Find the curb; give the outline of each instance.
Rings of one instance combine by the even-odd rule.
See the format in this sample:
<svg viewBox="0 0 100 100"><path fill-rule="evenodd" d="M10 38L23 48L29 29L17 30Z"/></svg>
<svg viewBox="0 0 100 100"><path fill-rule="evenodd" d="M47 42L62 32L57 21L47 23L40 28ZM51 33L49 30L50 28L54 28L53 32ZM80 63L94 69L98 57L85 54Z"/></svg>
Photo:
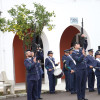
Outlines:
<svg viewBox="0 0 100 100"><path fill-rule="evenodd" d="M18 94L10 95L0 96L0 100L7 99L7 98L11 98L22 97L27 96L27 93L20 93L22 94Z"/></svg>
<svg viewBox="0 0 100 100"><path fill-rule="evenodd" d="M14 94L10 95L12 94L1 96L0 95L0 100L11 98L23 97L27 96L27 93L20 93L18 94ZM42 95L43 93L46 94L44 93L49 93L49 91L45 90L41 91ZM63 92L65 91L57 90L57 92Z"/></svg>

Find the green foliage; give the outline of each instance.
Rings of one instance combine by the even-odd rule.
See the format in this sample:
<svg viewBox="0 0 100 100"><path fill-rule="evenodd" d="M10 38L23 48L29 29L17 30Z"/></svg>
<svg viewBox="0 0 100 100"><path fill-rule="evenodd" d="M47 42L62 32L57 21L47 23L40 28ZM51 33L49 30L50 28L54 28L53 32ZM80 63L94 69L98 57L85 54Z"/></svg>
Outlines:
<svg viewBox="0 0 100 100"><path fill-rule="evenodd" d="M12 18L12 20L8 20L7 22L8 26L7 27L9 32L12 31L13 33L17 33L15 34L19 36L19 39L23 40L26 36L26 35L33 34L34 28L34 16L32 14L34 13L32 12L28 9L27 10L26 5L22 4L21 6L16 5L15 8L10 9L8 12L11 16Z"/></svg>
<svg viewBox="0 0 100 100"><path fill-rule="evenodd" d="M4 21L6 20L2 18L1 20L0 18L0 22L3 24L0 24L0 30L3 31L3 32L8 30L8 32L12 32L19 36L19 39L24 40L25 45L27 45L27 46L31 44L31 37L33 37L34 33L37 35L41 35L44 27L47 26L47 28L50 32L54 27L54 25L49 23L52 21L51 18L51 17L55 17L55 15L54 11L52 12L50 12L46 11L46 9L43 5L35 3L33 3L33 8L34 8L33 10L27 9L25 4L22 4L19 6L20 5L16 5L7 12L9 13L11 17L12 18L6 21ZM4 28L2 27L5 26Z"/></svg>
<svg viewBox="0 0 100 100"><path fill-rule="evenodd" d="M0 16L0 30L4 32L5 32L6 28L5 30L6 22L5 18L1 18Z"/></svg>
<svg viewBox="0 0 100 100"><path fill-rule="evenodd" d="M53 12L49 12L45 10L47 9L42 5L34 3L33 2L35 9L35 17L36 21L39 25L38 30L37 28L37 33L40 34L41 34L42 30L43 30L44 26L47 26L49 31L53 29L54 25L53 24L49 24L49 22L51 22L50 18L53 16L54 18L55 16L54 10Z"/></svg>

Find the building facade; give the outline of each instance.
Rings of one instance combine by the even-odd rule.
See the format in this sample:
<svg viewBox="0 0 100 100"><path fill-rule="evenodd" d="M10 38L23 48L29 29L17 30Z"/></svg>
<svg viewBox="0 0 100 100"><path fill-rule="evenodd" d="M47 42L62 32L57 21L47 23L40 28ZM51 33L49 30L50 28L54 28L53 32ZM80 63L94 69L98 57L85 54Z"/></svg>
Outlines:
<svg viewBox="0 0 100 100"><path fill-rule="evenodd" d="M32 9L32 3L35 2L40 3L46 7L48 11L54 11L56 15L56 16L53 20L54 25L55 23L55 27L52 31L48 31L46 27L44 28L43 33L41 37L43 45L44 55L44 60L47 56L47 54L48 50L52 50L54 52L54 56L56 60L56 62L61 61L62 55L64 54L64 50L70 48L74 37L78 35L81 31L81 25L82 19L83 17L84 27L84 34L87 36L88 40L88 49L93 48L95 52L96 51L100 45L99 43L100 43L100 19L100 0L33 0L0 0L0 10L3 12L1 16L6 18L9 19L10 17L7 12L12 7L14 7L14 5L26 4L28 8ZM25 82L25 75L24 58L24 54L22 45L23 43L22 41L18 39L18 38L15 34L7 32L5 33L0 32L0 72L4 70L6 72L8 79L13 80L15 80L15 83L21 83ZM49 81L48 80L47 74L45 69L44 79L45 83ZM59 66L57 67L61 67L62 65L62 61Z"/></svg>

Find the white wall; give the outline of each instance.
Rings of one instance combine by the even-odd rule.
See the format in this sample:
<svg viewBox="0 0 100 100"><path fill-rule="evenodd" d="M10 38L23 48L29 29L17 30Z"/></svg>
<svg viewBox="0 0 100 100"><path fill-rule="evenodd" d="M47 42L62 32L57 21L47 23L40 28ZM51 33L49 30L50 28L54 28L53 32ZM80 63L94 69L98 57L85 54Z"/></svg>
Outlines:
<svg viewBox="0 0 100 100"><path fill-rule="evenodd" d="M13 56L12 49L13 51L13 47L12 43L13 45L13 40L14 34L10 33L5 33L1 35L0 38L0 72L4 70L6 71L7 75L8 78L12 80L14 80L13 69Z"/></svg>
<svg viewBox="0 0 100 100"><path fill-rule="evenodd" d="M56 18L53 18L53 22L56 26L55 27L52 31L48 31L45 27L44 30L45 36L47 37L49 45L49 47L45 48L45 49L47 53L48 49L53 51L54 52L54 56L56 60L56 62L60 61L60 39L63 32L67 27L71 25L70 21L70 17L78 17L79 22L78 23L77 25L81 26L81 20L83 17L84 21L84 28L87 33L90 40L91 48L94 48L96 51L99 45L100 41L99 37L100 35L100 25L99 27L100 21L100 0L34 0L34 2L39 2L44 5L47 9L49 11L53 11L53 9L56 15ZM0 72L2 68L3 69L6 70L7 74L10 79L14 79L13 76L13 56L12 51L14 34L10 33L7 33L2 35L2 32L0 32L0 55L1 53L0 60ZM9 18L11 17L7 14L7 10L9 10L14 5L18 4L22 4L23 3L27 5L27 7L32 9L33 6L32 5L33 0L0 0L0 4L2 4L2 6L0 8L1 9L3 13L2 14L3 17ZM48 46L45 44L45 40L43 40L44 42L44 46ZM11 75L9 74L10 72L11 74ZM46 56L46 53L45 54Z"/></svg>

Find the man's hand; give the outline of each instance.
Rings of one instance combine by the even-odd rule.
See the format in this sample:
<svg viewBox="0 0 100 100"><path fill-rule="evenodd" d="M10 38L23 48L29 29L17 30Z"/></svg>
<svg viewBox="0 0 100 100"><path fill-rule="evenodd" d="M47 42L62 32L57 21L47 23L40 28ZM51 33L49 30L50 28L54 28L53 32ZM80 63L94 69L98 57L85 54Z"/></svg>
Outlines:
<svg viewBox="0 0 100 100"><path fill-rule="evenodd" d="M52 69L49 69L49 71L52 71Z"/></svg>
<svg viewBox="0 0 100 100"><path fill-rule="evenodd" d="M84 56L86 56L85 49L83 48L82 52Z"/></svg>
<svg viewBox="0 0 100 100"><path fill-rule="evenodd" d="M93 67L94 66L90 66L91 70Z"/></svg>
<svg viewBox="0 0 100 100"><path fill-rule="evenodd" d="M39 47L39 50L41 50L41 47Z"/></svg>
<svg viewBox="0 0 100 100"><path fill-rule="evenodd" d="M39 59L38 62L39 63L40 63Z"/></svg>
<svg viewBox="0 0 100 100"><path fill-rule="evenodd" d="M74 70L71 70L71 74L75 72Z"/></svg>
<svg viewBox="0 0 100 100"><path fill-rule="evenodd" d="M59 65L60 63L61 62L56 63Z"/></svg>
<svg viewBox="0 0 100 100"><path fill-rule="evenodd" d="M86 37L85 34L82 34L81 37Z"/></svg>
<svg viewBox="0 0 100 100"><path fill-rule="evenodd" d="M36 64L36 56L33 60Z"/></svg>

